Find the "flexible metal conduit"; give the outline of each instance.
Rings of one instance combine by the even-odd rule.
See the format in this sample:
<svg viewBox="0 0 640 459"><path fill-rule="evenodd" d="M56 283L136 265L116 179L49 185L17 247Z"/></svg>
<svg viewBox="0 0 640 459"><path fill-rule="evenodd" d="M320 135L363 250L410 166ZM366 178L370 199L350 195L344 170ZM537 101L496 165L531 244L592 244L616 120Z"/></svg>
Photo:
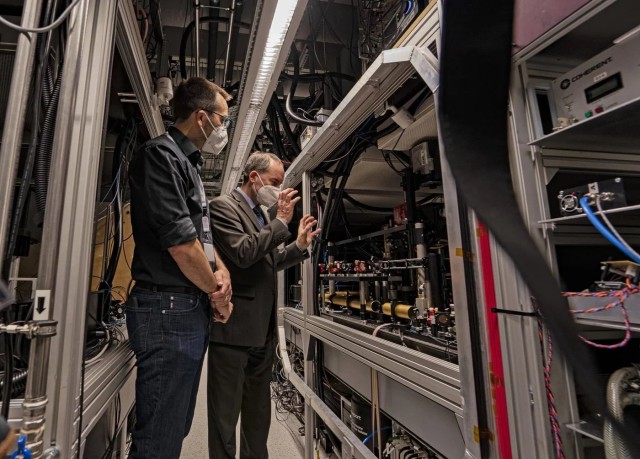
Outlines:
<svg viewBox="0 0 640 459"><path fill-rule="evenodd" d="M640 370L632 367L626 368L622 368L613 373L608 382L607 387L607 404L613 416L622 423L624 423L624 411L625 407L633 405L640 405L640 394L628 392L627 386L631 379L640 379ZM605 420L604 429L604 440L606 459L633 459L632 455L610 422Z"/></svg>
<svg viewBox="0 0 640 459"><path fill-rule="evenodd" d="M41 139L37 149L35 177L37 205L40 212L44 212L46 207L46 203L53 144L57 115L57 111L61 87L62 75L61 66L46 111L43 122Z"/></svg>

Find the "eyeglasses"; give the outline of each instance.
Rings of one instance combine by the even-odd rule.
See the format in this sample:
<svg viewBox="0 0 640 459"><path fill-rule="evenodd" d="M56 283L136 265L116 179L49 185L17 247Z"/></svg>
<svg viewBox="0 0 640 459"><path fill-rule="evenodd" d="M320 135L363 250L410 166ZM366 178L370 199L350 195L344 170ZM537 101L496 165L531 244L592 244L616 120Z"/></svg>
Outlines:
<svg viewBox="0 0 640 459"><path fill-rule="evenodd" d="M214 111L212 112L222 118L222 124L226 130L230 128L232 124L232 120L231 117L223 115L220 114Z"/></svg>

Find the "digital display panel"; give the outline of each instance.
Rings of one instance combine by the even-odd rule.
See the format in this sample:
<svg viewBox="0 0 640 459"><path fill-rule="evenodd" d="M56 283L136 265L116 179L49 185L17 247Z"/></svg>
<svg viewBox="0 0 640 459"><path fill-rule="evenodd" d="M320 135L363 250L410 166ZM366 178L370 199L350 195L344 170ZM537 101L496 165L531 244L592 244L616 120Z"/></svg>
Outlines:
<svg viewBox="0 0 640 459"><path fill-rule="evenodd" d="M586 99L588 104L590 104L598 100L603 97L623 88L623 85L620 72L613 75L591 86L585 90Z"/></svg>

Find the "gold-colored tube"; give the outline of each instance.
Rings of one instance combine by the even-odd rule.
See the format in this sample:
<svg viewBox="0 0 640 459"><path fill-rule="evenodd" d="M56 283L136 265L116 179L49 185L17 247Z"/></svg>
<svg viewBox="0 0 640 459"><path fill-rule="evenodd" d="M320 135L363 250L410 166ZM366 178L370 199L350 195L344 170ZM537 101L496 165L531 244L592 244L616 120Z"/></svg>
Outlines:
<svg viewBox="0 0 640 459"><path fill-rule="evenodd" d="M357 292L336 292L335 294L325 293L325 302L338 306L345 307L349 307L353 309L360 309L360 304L359 297ZM396 303L395 310L395 316L399 318L410 320L416 318L419 311L415 306L402 303ZM390 302L385 303L380 306L380 302L368 300L366 304L366 309L368 312L379 313L381 307L383 315L392 316L391 312L392 306ZM347 302L347 296L348 298L348 305Z"/></svg>

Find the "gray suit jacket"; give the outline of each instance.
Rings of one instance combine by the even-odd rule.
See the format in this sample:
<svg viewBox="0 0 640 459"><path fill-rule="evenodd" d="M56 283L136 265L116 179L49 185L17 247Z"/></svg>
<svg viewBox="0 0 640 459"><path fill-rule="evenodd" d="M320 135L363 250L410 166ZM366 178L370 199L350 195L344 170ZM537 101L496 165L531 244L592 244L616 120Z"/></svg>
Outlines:
<svg viewBox="0 0 640 459"><path fill-rule="evenodd" d="M214 245L230 271L233 294L234 311L226 324L213 323L211 331L211 341L229 345L258 347L265 345L270 325L276 326L277 271L294 265L304 260L304 255L293 242L283 249L276 248L281 244L287 241L291 235L287 228L278 220L269 221L260 231L256 216L245 199L238 191L234 190L230 195L218 197L210 202L211 223ZM264 219L268 222L268 216L263 213Z"/></svg>

